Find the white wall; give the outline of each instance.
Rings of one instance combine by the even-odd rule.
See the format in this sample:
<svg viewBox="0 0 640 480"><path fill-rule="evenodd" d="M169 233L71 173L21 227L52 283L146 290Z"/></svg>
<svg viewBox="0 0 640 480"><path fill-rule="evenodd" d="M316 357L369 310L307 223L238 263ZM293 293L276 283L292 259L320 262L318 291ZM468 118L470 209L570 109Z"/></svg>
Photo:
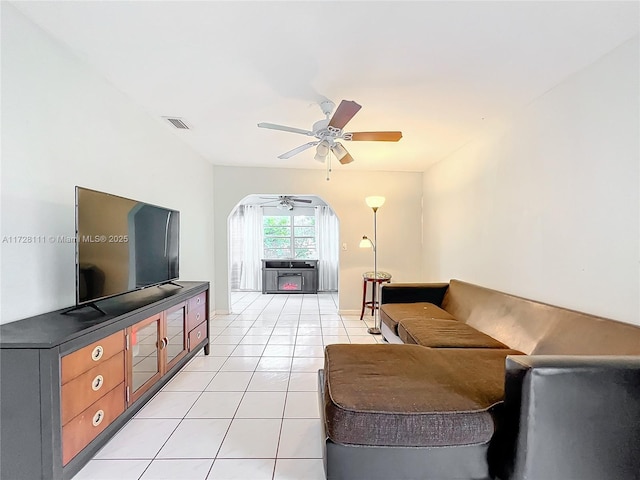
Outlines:
<svg viewBox="0 0 640 480"><path fill-rule="evenodd" d="M227 218L237 203L249 194L272 194L317 195L330 205L340 220L340 244L347 243L347 251L340 250L339 291L339 308L343 311L360 311L362 295L362 273L373 269L373 255L371 249L359 249L358 244L363 235L373 235L373 213L365 203L364 198L371 195L382 195L386 197L386 204L378 210L378 269L390 272L393 276L392 281L420 281L422 277L421 213L422 173L392 172L366 172L350 170L348 166L337 165L334 169L330 181L326 181L324 170L312 170L269 168L214 167L214 195L216 286L216 309L220 312L228 311L228 272L226 267L228 260L228 245ZM367 159L357 159L363 163Z"/></svg>
<svg viewBox="0 0 640 480"><path fill-rule="evenodd" d="M488 127L484 134L426 172L424 178L424 272L429 280L460 279L542 301L640 325L639 236L640 203L639 94L639 50L637 36L585 69L575 74L521 110L509 125Z"/></svg>
<svg viewBox="0 0 640 480"><path fill-rule="evenodd" d="M68 243L17 244L4 241L17 235L74 236L74 186L79 185L181 210L181 280L213 280L212 166L168 132L168 128L139 109L128 99L62 46L53 41L9 4L2 2L2 140L1 245L0 324L75 304L74 244Z"/></svg>

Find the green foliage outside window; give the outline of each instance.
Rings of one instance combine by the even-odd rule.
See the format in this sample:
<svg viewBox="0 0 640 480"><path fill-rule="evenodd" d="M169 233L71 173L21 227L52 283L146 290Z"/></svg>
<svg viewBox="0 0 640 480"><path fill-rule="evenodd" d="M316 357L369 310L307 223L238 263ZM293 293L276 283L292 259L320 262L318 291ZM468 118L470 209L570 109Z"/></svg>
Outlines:
<svg viewBox="0 0 640 480"><path fill-rule="evenodd" d="M303 215L298 215L290 216L263 216L264 258L273 259L316 259L315 216Z"/></svg>

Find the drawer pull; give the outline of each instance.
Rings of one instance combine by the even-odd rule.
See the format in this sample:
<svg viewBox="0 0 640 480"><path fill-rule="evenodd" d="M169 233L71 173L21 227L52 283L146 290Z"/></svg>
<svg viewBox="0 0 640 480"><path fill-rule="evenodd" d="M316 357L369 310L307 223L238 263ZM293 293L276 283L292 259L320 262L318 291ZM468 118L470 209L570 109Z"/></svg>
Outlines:
<svg viewBox="0 0 640 480"><path fill-rule="evenodd" d="M104 411L102 410L98 410L94 415L92 421L93 426L96 427L101 424L104 418Z"/></svg>
<svg viewBox="0 0 640 480"><path fill-rule="evenodd" d="M197 297L196 302L196 304L200 304L201 300L201 298L199 297Z"/></svg>
<svg viewBox="0 0 640 480"><path fill-rule="evenodd" d="M104 348L100 345L99 345L94 348L92 352L91 357L93 361L97 361L101 359L103 355L104 351Z"/></svg>
<svg viewBox="0 0 640 480"><path fill-rule="evenodd" d="M197 339L200 339L202 335L202 332L200 331L198 331L196 335Z"/></svg>
<svg viewBox="0 0 640 480"><path fill-rule="evenodd" d="M104 379L102 375L98 375L93 379L92 383L92 387L93 391L97 391L102 387L104 383Z"/></svg>
<svg viewBox="0 0 640 480"><path fill-rule="evenodd" d="M200 317L200 313L198 312L196 315L196 321L199 321Z"/></svg>

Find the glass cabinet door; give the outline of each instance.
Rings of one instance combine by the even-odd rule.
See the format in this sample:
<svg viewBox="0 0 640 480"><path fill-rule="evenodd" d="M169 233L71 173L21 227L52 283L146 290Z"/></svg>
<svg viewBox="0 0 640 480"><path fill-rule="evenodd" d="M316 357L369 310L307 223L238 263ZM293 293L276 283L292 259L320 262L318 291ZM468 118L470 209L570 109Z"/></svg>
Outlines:
<svg viewBox="0 0 640 480"><path fill-rule="evenodd" d="M186 322L186 303L183 303L166 311L165 314L164 337L166 357L166 367L165 371L170 369L179 359L186 354L185 328Z"/></svg>
<svg viewBox="0 0 640 480"><path fill-rule="evenodd" d="M129 378L128 382L130 399L129 397L129 404L134 401L151 386L157 381L161 374L161 364L160 353L161 339L160 335L161 329L161 315L155 315L128 328L129 342Z"/></svg>

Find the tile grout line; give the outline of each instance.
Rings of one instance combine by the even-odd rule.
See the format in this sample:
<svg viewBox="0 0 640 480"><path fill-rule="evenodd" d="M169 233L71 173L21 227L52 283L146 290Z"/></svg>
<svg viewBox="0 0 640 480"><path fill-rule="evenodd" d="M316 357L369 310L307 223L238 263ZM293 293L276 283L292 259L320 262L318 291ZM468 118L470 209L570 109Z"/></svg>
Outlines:
<svg viewBox="0 0 640 480"><path fill-rule="evenodd" d="M283 407L282 415L276 448L275 458L273 467L272 476L272 480L275 480L276 471L277 467L278 455L280 446L285 414L287 403L289 391L289 385L291 380L293 357L292 353L292 362L289 367L289 375L287 383L287 388L285 392L285 399ZM301 301L300 310L298 313L298 317L296 329L296 334L294 340L294 354L295 352L295 346L297 343L298 333L300 326L300 317L302 309L302 303ZM287 297L287 302L289 299ZM286 307L286 301L285 304Z"/></svg>
<svg viewBox="0 0 640 480"><path fill-rule="evenodd" d="M245 389L235 410L228 427L227 428L218 448L215 454L214 459L211 466L208 475L207 473L207 478L209 477L219 455L225 440L226 439L230 429L241 405L243 400L245 397L248 388L255 373L255 369L254 369ZM232 350L227 358L227 362L232 355L236 348L240 345L241 339L233 350ZM259 313L256 317L256 320L252 323L252 327L255 323L260 314ZM246 336L246 332L242 337L243 338ZM226 362L226 360L221 367L222 368ZM260 311L263 312L264 308ZM244 311L246 308L242 310ZM257 364L256 367L257 369Z"/></svg>
<svg viewBox="0 0 640 480"><path fill-rule="evenodd" d="M266 343L256 345L264 345L264 350L258 355L260 359L253 368L248 382L242 391L242 395L234 411L233 416L229 419L229 423L213 458L208 456L202 458L202 460L212 461L205 478L210 478L217 460L220 460L219 456L223 445L228 436L232 423L240 418L236 417L242 404L248 393L258 394L266 392L279 393L283 390L250 390L251 383L256 377L258 365L263 358L271 358L264 356L264 351L270 344L271 339L275 337L275 329L279 327L279 321L282 315L292 315L287 311L287 307L295 307L297 318L295 325L295 333L291 347L293 350L290 357L291 361L288 369L281 416L273 467L271 478L275 480L281 444L286 410L289 400L289 395L292 384L293 362L295 358L307 359L321 358L315 356L312 350L309 357L301 356L296 356L296 346L309 347L306 343L298 345L298 341L307 334L300 334L300 327L313 328L317 325L319 330L323 351L326 346L324 338L324 329L334 325L324 325L322 311L325 306L321 306L321 300L327 300L335 305L335 299L333 294L328 294L327 298L313 297L304 294L292 301L294 295L288 295L282 303L274 300L278 297L270 297L266 303L261 303L259 294L249 302L244 304L240 313L233 312L230 314L222 315L224 326L218 327L219 323L215 322L215 315L208 321L218 328L222 328L209 342L213 348L223 345L229 345L234 347L228 349L228 354L216 358L221 358L220 364L216 370L194 368L193 372L213 372L213 376L206 385L198 389L192 390L185 390L165 391L163 387L154 397L161 393L182 393L191 392L195 393L192 403L180 417L148 417L160 420L178 420L177 424L170 432L165 440L155 453L152 458L119 458L115 460L141 460L147 464L137 478L141 480L155 462L170 460L195 460L200 458L192 457L171 456L160 458L159 454L166 447L170 440L185 420L203 418L217 418L215 417L196 417L188 418L189 413L193 411L194 407L202 398L211 384L220 373L224 373L222 369L230 358L242 358L246 355L232 356L240 346L253 345L240 343L249 335L252 328L271 328ZM231 343L211 344L215 339L224 336L224 330L234 327L235 322L245 322L251 320L250 327ZM286 457L285 460L319 460L314 456L304 457ZM292 417L293 420L318 420L318 416L302 417ZM301 324L303 314L311 317L306 325ZM342 317L338 314L336 319L340 319L340 323L346 332L346 326ZM252 313L256 311L250 308L259 305L261 308L258 313ZM303 374L311 371L303 369L295 373ZM277 312L268 309L275 306L279 307ZM304 385L297 392L307 392ZM242 296L243 300L251 296L246 293ZM200 355L192 359L189 363L196 361ZM309 303L314 303L313 308L309 310ZM290 328L294 325L285 325L286 328ZM250 316L245 320L242 315ZM267 318L261 318L266 312ZM251 457L242 457L242 459L251 459ZM350 344L352 339L347 335ZM268 418L273 421L278 418ZM250 309L252 314L245 311ZM308 335L315 335L315 331ZM228 370L229 374L235 370ZM268 374L271 370L264 370ZM101 460L114 460L112 459L97 459ZM273 369L274 373L280 372ZM185 369L185 373L191 372ZM142 418L133 418L137 420ZM236 335L232 333L228 335Z"/></svg>

